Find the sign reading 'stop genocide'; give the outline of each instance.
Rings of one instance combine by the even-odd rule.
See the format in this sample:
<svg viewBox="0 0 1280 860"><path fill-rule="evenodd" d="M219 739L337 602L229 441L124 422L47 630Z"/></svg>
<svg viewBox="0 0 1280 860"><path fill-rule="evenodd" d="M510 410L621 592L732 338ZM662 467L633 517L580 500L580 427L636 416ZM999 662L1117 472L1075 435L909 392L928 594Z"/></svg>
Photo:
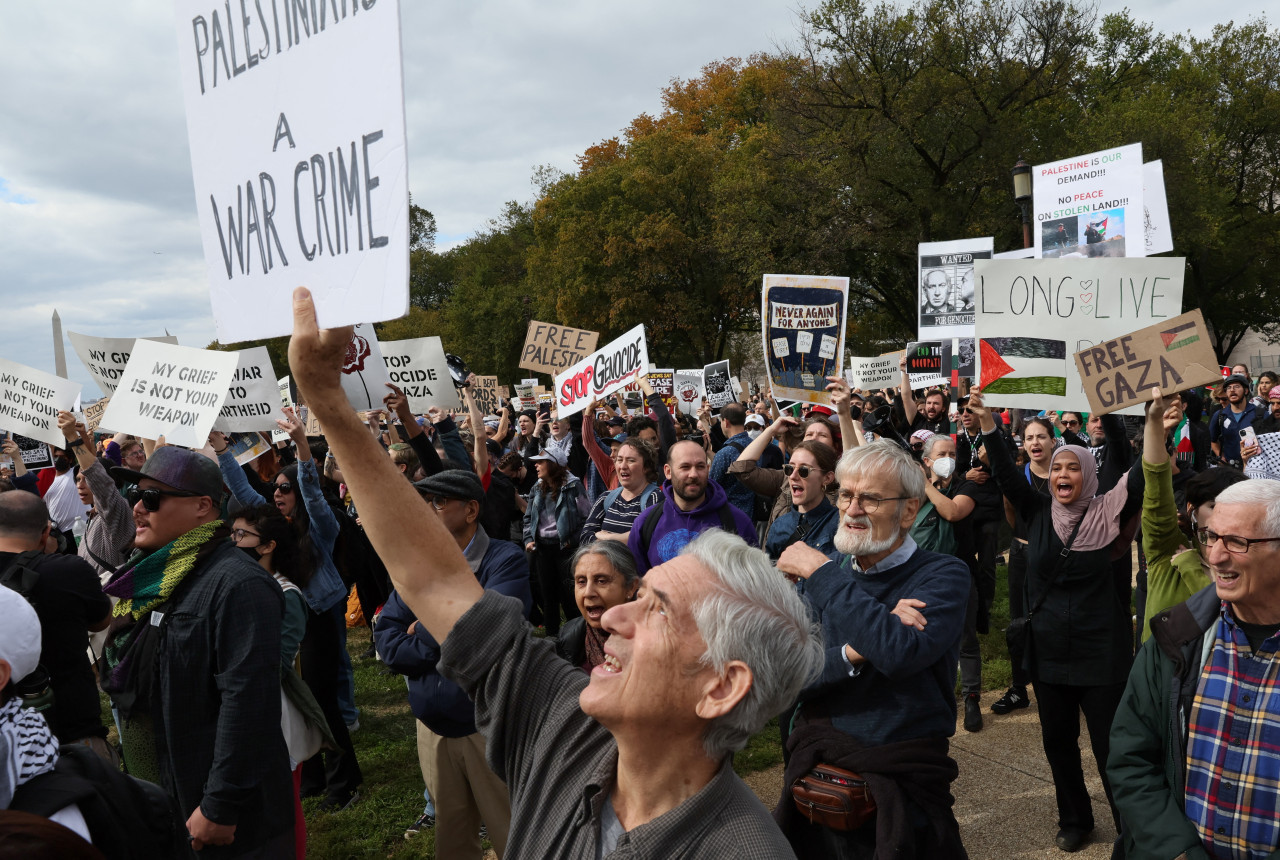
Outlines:
<svg viewBox="0 0 1280 860"><path fill-rule="evenodd" d="M291 295L296 285L307 284L315 298L318 322L323 328L396 318L408 311L408 188L398 0L359 0L355 2L220 3L215 0L176 0L176 28L197 205L217 335L224 344L287 334L292 330Z"/></svg>

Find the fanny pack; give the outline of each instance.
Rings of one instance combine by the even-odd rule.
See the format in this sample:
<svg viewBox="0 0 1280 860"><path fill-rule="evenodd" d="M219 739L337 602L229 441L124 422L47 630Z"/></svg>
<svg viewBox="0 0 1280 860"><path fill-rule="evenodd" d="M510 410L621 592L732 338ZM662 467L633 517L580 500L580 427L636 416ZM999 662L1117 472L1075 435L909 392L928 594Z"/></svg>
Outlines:
<svg viewBox="0 0 1280 860"><path fill-rule="evenodd" d="M876 813L876 805L866 781L857 773L830 765L818 764L807 774L797 779L791 787L792 798L797 809L810 823L839 831L854 831L864 824Z"/></svg>

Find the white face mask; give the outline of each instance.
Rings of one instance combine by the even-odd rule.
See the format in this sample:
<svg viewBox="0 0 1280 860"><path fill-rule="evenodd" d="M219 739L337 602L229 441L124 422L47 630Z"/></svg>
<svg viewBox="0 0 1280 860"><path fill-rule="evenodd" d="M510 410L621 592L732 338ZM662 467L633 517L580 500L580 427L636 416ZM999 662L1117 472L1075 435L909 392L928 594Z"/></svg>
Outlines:
<svg viewBox="0 0 1280 860"><path fill-rule="evenodd" d="M751 440L755 440L759 436L762 431L759 429L749 429L745 432L747 432Z"/></svg>
<svg viewBox="0 0 1280 860"><path fill-rule="evenodd" d="M954 473L956 464L954 459L950 457L940 457L932 462L932 470L935 475L942 479L947 479Z"/></svg>

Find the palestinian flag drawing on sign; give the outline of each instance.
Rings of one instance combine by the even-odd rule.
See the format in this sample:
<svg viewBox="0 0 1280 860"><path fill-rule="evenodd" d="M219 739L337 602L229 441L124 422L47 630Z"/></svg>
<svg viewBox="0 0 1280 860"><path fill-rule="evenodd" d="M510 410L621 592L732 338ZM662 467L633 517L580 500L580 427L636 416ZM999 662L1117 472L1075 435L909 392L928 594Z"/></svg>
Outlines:
<svg viewBox="0 0 1280 860"><path fill-rule="evenodd" d="M1160 336L1167 352L1195 343L1200 340L1194 320L1174 328L1161 332Z"/></svg>
<svg viewBox="0 0 1280 860"><path fill-rule="evenodd" d="M984 394L1036 394L1066 396L1067 354L1065 341L1031 337L994 337L979 339L981 362L980 388Z"/></svg>

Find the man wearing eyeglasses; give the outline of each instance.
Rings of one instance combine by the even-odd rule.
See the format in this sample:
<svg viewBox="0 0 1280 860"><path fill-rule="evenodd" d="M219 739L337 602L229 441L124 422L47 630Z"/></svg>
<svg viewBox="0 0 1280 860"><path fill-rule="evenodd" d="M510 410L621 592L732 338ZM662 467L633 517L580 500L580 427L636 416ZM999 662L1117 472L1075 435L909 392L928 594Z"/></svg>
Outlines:
<svg viewBox="0 0 1280 860"><path fill-rule="evenodd" d="M955 688L959 649L971 584L969 568L955 557L920 549L909 533L927 491L921 467L899 445L882 440L847 451L837 465L839 525L834 541L838 554L832 559L803 543L792 544L781 556L776 567L790 578L804 580L801 588L820 618L828 654L820 680L803 691L792 717L794 728L787 745L790 755L784 785L788 787L775 814L799 857L866 857L893 854L935 858L965 857L948 789L958 770L948 753L956 722ZM819 763L854 771L866 780L878 809L876 820L853 831L838 831L808 823L794 808L788 788Z"/></svg>
<svg viewBox="0 0 1280 860"><path fill-rule="evenodd" d="M136 484L129 494L135 526L134 552L102 590L118 599L100 682L119 710L124 757L131 773L162 785L178 801L194 849L210 856L290 857L294 852L293 786L287 750L280 730L280 649L283 594L275 580L229 541L229 527L219 519L223 485L217 464L198 452L168 446L157 449L138 472L118 467L111 472Z"/></svg>
<svg viewBox="0 0 1280 860"><path fill-rule="evenodd" d="M1127 828L1127 857L1264 857L1280 849L1280 755L1274 738L1280 707L1280 481L1248 480L1223 489L1200 533L1214 582L1188 600L1151 618L1151 636L1137 657L1112 728L1107 773Z"/></svg>

